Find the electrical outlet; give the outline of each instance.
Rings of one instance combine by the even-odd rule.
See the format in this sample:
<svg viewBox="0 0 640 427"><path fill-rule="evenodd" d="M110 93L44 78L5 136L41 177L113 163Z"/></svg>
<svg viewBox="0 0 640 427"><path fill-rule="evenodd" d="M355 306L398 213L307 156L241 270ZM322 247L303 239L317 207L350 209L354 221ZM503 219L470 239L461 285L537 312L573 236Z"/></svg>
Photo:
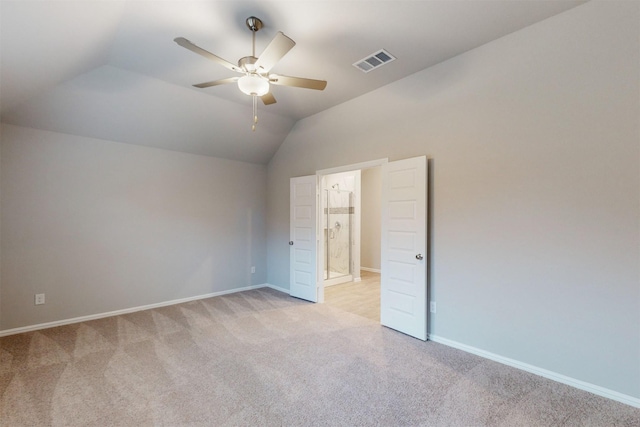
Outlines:
<svg viewBox="0 0 640 427"><path fill-rule="evenodd" d="M430 312L432 313L436 313L437 309L436 303L435 301L431 301L430 304Z"/></svg>
<svg viewBox="0 0 640 427"><path fill-rule="evenodd" d="M42 294L35 294L35 305L40 305L45 304L45 295L44 293Z"/></svg>
<svg viewBox="0 0 640 427"><path fill-rule="evenodd" d="M256 270L255 266L252 266L251 269L251 273L254 274L255 274Z"/></svg>

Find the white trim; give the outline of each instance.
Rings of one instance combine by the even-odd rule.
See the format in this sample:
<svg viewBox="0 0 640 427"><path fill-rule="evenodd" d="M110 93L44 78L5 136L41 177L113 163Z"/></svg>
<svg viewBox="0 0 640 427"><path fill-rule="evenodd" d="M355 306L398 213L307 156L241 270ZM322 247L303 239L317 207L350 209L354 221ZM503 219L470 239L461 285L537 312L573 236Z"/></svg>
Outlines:
<svg viewBox="0 0 640 427"><path fill-rule="evenodd" d="M362 219L361 215L362 203L361 204L362 185L361 181L362 169L354 171L355 177L354 205L355 211L355 215L352 216L353 220L352 224L351 224L353 232L350 243L351 247L351 268L354 283L360 281L361 251Z"/></svg>
<svg viewBox="0 0 640 427"><path fill-rule="evenodd" d="M551 371L532 365L502 356L480 349L435 335L430 334L428 338L432 341L470 353L513 367L550 379L557 382L561 383L613 400L635 407L640 408L640 398L631 396L573 378Z"/></svg>
<svg viewBox="0 0 640 427"><path fill-rule="evenodd" d="M320 176L343 172L350 172L350 171L366 169L376 167L388 163L388 158L379 159L370 161L347 165L331 168L319 170L316 171L316 175Z"/></svg>
<svg viewBox="0 0 640 427"><path fill-rule="evenodd" d="M222 291L195 296L141 306L90 315L83 316L44 323L4 330L0 330L0 337L39 330L60 326L88 321L125 314L183 303L198 300L219 296L266 287L276 288L271 285L265 284L259 284L230 290Z"/></svg>
<svg viewBox="0 0 640 427"><path fill-rule="evenodd" d="M341 276L331 279L327 279L323 280L323 286L327 287L328 286L332 286L347 283L349 283L353 281L353 275L343 275L345 276Z"/></svg>
<svg viewBox="0 0 640 427"><path fill-rule="evenodd" d="M366 271L376 273L381 273L381 270L379 269L377 269L366 267L361 266L360 269Z"/></svg>
<svg viewBox="0 0 640 427"><path fill-rule="evenodd" d="M287 289L274 285L267 283L266 282L263 286L263 287L267 287L283 293L285 293L288 295L290 294L289 289Z"/></svg>

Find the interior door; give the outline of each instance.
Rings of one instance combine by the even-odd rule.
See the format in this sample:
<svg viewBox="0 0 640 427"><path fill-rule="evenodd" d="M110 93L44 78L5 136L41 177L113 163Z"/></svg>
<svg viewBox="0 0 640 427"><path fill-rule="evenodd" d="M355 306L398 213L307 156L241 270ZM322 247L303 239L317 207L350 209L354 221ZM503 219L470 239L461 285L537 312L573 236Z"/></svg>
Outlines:
<svg viewBox="0 0 640 427"><path fill-rule="evenodd" d="M426 242L426 209L427 167L426 156L386 163L382 167L382 227L381 256L381 324L422 340L426 340L427 329Z"/></svg>
<svg viewBox="0 0 640 427"><path fill-rule="evenodd" d="M313 176L291 178L290 185L290 295L299 298L317 303L317 261L316 256L317 252L316 225L318 195L317 188L317 177Z"/></svg>

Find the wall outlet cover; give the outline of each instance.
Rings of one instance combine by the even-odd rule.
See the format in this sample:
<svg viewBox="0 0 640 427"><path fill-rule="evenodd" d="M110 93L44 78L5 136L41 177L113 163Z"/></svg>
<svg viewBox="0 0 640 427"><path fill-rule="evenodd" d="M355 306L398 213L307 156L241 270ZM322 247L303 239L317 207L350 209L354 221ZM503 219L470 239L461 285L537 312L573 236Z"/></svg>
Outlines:
<svg viewBox="0 0 640 427"><path fill-rule="evenodd" d="M45 294L35 294L35 305L40 305L45 304Z"/></svg>

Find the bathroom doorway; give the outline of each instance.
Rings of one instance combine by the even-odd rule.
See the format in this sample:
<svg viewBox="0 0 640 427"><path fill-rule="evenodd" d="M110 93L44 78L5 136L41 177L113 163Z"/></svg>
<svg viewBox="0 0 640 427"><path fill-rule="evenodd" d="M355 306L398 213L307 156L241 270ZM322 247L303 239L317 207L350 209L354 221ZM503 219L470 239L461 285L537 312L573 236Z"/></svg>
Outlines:
<svg viewBox="0 0 640 427"><path fill-rule="evenodd" d="M324 243L321 220L323 216L322 195L325 189L325 176L338 173L381 166L382 184L381 195L380 306L380 324L422 340L427 339L427 207L428 167L426 155L389 162L387 158L353 165L316 171L316 175L290 178L290 296L321 303L325 301L325 288L323 272L325 268ZM360 242L360 227L351 224L356 242ZM353 251L352 262L360 262L360 256ZM356 216L360 211L356 198L354 212ZM359 267L352 269L352 275L360 271Z"/></svg>
<svg viewBox="0 0 640 427"><path fill-rule="evenodd" d="M381 166L376 166L357 170L324 175L321 179L323 191L321 199L323 216L320 221L322 230L321 235L324 245L323 257L324 261L324 302L343 310L380 322L380 281L381 213Z"/></svg>
<svg viewBox="0 0 640 427"><path fill-rule="evenodd" d="M359 249L360 245L359 228L360 171L358 170L325 175L322 179L321 216L320 220L324 250L322 255L324 261L323 276L324 286L333 286L338 284L360 280L359 267Z"/></svg>

